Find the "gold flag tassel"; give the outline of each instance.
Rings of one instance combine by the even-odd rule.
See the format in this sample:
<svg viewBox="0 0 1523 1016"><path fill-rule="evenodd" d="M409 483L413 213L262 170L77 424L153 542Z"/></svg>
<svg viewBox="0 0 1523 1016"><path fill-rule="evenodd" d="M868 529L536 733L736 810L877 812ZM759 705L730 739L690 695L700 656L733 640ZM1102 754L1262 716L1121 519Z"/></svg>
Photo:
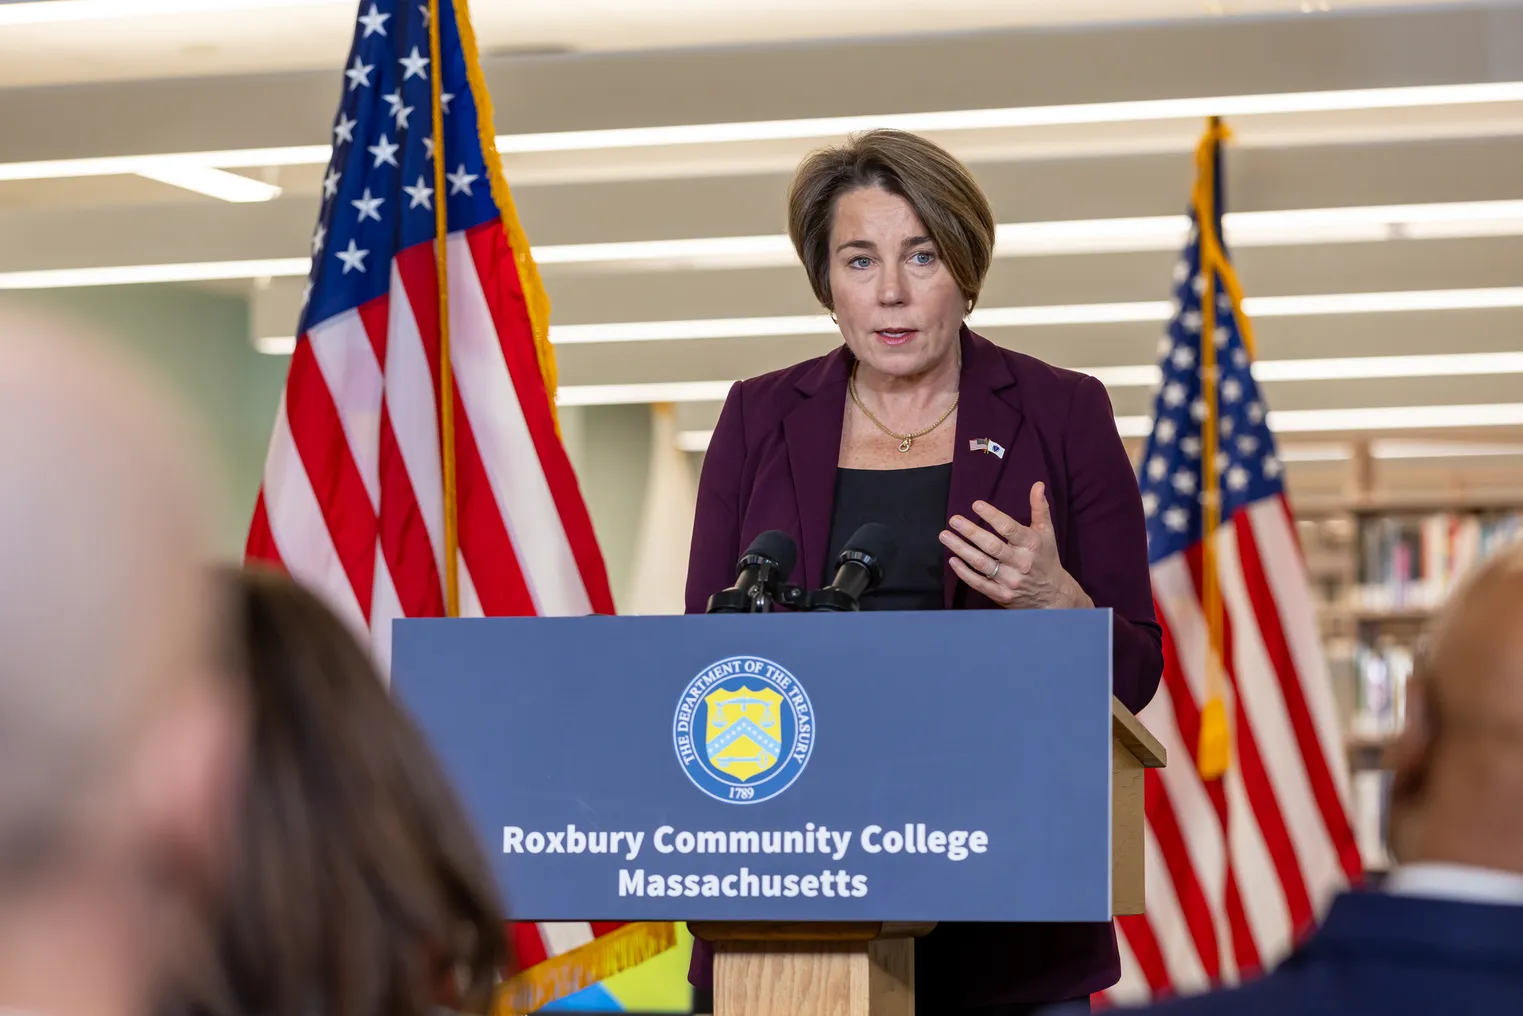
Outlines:
<svg viewBox="0 0 1523 1016"><path fill-rule="evenodd" d="M491 1016L519 1016L537 1011L551 1002L575 993L650 959L676 945L675 925L668 922L638 922L627 925L560 955L547 959L516 975L498 990Z"/></svg>
<svg viewBox="0 0 1523 1016"><path fill-rule="evenodd" d="M1202 709L1197 749L1197 768L1204 781L1220 780L1229 767L1231 755L1231 731L1226 706L1227 684L1224 665L1224 609L1217 571L1217 531L1221 524L1221 478L1218 466L1218 377L1216 335L1216 296L1218 284L1230 272L1216 230L1216 166L1220 145L1228 133L1218 117L1211 117L1196 152L1197 174L1193 200L1204 289L1201 294L1201 352L1199 364L1205 410L1202 426L1202 501L1203 513L1202 572L1202 597L1207 629L1205 653L1206 699ZM1235 277L1225 288L1236 308Z"/></svg>

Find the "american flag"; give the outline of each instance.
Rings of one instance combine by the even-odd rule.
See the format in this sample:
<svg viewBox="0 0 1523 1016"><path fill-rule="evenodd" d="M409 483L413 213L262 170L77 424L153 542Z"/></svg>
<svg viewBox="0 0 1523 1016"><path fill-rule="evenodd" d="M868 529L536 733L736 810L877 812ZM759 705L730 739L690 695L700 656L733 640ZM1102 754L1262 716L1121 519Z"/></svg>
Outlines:
<svg viewBox="0 0 1523 1016"><path fill-rule="evenodd" d="M1246 980L1281 959L1313 923L1334 891L1360 878L1361 864L1347 812L1348 779L1337 712L1321 647L1310 588L1265 403L1252 374L1252 335L1240 306L1241 292L1220 240L1220 124L1213 120L1202 143L1189 240L1173 272L1175 312L1159 345L1161 381L1154 403L1154 424L1140 464L1155 604L1164 632L1165 673L1158 694L1140 716L1169 750L1170 766L1146 772L1146 914L1120 918L1124 979L1107 997L1122 1004ZM1215 372L1215 393L1202 382Z"/></svg>
<svg viewBox="0 0 1523 1016"><path fill-rule="evenodd" d="M613 605L603 561L555 420L553 359L547 339L548 305L494 148L490 100L483 81L465 0L363 0L346 66L318 222L311 240L312 264L307 295L247 545L248 558L276 563L313 588L369 642L380 665L388 665L392 619L444 615L454 601L461 616L612 614ZM502 1007L534 1008L675 944L672 926L572 923L516 926L513 935L520 976ZM435 255L442 224L445 265Z"/></svg>

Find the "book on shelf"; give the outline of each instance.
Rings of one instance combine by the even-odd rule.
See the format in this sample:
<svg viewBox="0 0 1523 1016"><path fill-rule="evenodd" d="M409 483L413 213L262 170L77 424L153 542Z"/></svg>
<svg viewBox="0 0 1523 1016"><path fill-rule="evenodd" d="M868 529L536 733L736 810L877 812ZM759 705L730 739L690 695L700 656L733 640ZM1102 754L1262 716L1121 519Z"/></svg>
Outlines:
<svg viewBox="0 0 1523 1016"><path fill-rule="evenodd" d="M1364 868L1368 871L1383 871L1391 865L1385 834L1389 813L1391 772L1378 770L1368 770L1354 773L1351 781L1352 813L1354 831Z"/></svg>
<svg viewBox="0 0 1523 1016"><path fill-rule="evenodd" d="M1354 712L1349 725L1349 732L1357 738L1375 740L1390 736L1402 728L1405 718L1407 684L1414 668L1413 653L1410 647L1389 637L1382 637L1373 644L1361 643L1354 645L1353 662L1355 683Z"/></svg>
<svg viewBox="0 0 1523 1016"><path fill-rule="evenodd" d="M1448 512L1419 515L1388 515L1363 520L1360 535L1360 582L1353 606L1368 610L1422 610L1435 608L1447 597L1457 581L1482 560L1523 536L1523 512Z"/></svg>

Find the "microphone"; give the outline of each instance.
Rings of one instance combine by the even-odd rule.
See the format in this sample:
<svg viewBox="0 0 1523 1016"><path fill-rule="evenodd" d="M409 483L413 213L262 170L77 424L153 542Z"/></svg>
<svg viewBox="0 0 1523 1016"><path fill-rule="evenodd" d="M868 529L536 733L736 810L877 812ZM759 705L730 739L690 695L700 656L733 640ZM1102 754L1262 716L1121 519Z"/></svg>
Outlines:
<svg viewBox="0 0 1523 1016"><path fill-rule="evenodd" d="M811 594L809 598L809 609L834 612L858 610L861 596L882 584L887 568L897 553L897 545L891 530L882 524L868 523L859 528L848 540L837 558L837 571L830 585Z"/></svg>
<svg viewBox="0 0 1523 1016"><path fill-rule="evenodd" d="M772 600L793 569L797 554L796 544L788 534L778 530L770 530L757 535L737 564L737 578L732 586L711 596L707 606L706 613L745 613L770 611Z"/></svg>

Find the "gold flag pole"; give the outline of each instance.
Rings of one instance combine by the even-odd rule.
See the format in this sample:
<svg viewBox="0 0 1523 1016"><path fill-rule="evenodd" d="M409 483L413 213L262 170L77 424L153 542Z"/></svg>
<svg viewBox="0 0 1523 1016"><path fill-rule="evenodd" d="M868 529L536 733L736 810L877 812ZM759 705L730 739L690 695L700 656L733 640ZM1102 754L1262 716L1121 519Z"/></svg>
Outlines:
<svg viewBox="0 0 1523 1016"><path fill-rule="evenodd" d="M1221 478L1218 466L1218 395L1219 375L1215 343L1217 285L1225 259L1216 233L1215 180L1217 152L1226 132L1218 117L1211 117L1197 151L1197 180L1193 198L1199 236L1200 270L1203 279L1200 372L1205 410L1202 425L1202 506L1204 511L1202 553L1202 601L1207 628L1206 663L1206 700L1202 709L1197 751L1197 767L1204 780L1220 779L1230 765L1231 741L1226 705L1227 684L1224 665L1225 618L1216 560L1216 536L1221 524Z"/></svg>
<svg viewBox="0 0 1523 1016"><path fill-rule="evenodd" d="M458 542L458 524L454 419L454 390L450 342L448 291L448 225L442 92L441 25L439 0L429 0L429 43L432 72L430 77L433 143L436 236L435 249L437 276L440 355L440 430L444 520L445 616L459 617Z"/></svg>

